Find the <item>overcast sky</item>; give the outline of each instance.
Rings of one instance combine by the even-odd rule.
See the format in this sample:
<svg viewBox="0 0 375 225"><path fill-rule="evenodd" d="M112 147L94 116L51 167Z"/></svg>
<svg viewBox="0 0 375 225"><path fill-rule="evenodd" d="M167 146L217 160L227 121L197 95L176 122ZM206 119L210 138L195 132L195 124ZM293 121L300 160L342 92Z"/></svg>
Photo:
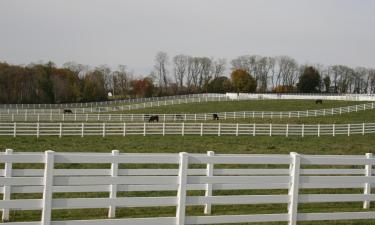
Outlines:
<svg viewBox="0 0 375 225"><path fill-rule="evenodd" d="M111 65L124 64L137 73L148 73L152 67L155 54L160 50L165 51L171 55L182 53L198 56L232 59L237 56L248 54L257 54L266 56L289 55L301 63L344 64L351 66L375 67L375 1L371 0L117 0L0 0L0 60L16 64L26 64L33 62L52 60L59 65L70 60L93 66L103 64Z"/></svg>

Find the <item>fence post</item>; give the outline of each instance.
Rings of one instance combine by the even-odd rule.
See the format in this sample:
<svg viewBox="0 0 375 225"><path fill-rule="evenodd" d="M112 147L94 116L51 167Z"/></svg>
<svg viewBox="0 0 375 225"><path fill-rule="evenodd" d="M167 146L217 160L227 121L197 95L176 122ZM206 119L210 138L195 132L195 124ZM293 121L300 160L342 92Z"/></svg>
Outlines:
<svg viewBox="0 0 375 225"><path fill-rule="evenodd" d="M38 139L40 134L39 128L40 130L40 125L38 121L37 126L37 135L36 133L37 137Z"/></svg>
<svg viewBox="0 0 375 225"><path fill-rule="evenodd" d="M102 126L103 127L102 136L105 137L106 133L106 126L104 122Z"/></svg>
<svg viewBox="0 0 375 225"><path fill-rule="evenodd" d="M365 123L362 123L362 135L366 134L365 133Z"/></svg>
<svg viewBox="0 0 375 225"><path fill-rule="evenodd" d="M17 127L16 122L14 122L14 126L13 137L16 137L17 133L17 131L16 133Z"/></svg>
<svg viewBox="0 0 375 225"><path fill-rule="evenodd" d="M164 137L165 135L165 123L163 123L162 131L163 135Z"/></svg>
<svg viewBox="0 0 375 225"><path fill-rule="evenodd" d="M221 123L219 123L218 126L218 136L221 136Z"/></svg>
<svg viewBox="0 0 375 225"><path fill-rule="evenodd" d="M269 127L269 136L272 136L272 124L270 122Z"/></svg>
<svg viewBox="0 0 375 225"><path fill-rule="evenodd" d="M84 137L84 123L81 123L81 137Z"/></svg>
<svg viewBox="0 0 375 225"><path fill-rule="evenodd" d="M126 136L126 123L124 121L123 126L123 136Z"/></svg>
<svg viewBox="0 0 375 225"><path fill-rule="evenodd" d="M201 123L200 130L200 136L203 136L203 123Z"/></svg>
<svg viewBox="0 0 375 225"><path fill-rule="evenodd" d="M305 127L303 123L302 126L301 136L304 137L305 128L303 127Z"/></svg>
<svg viewBox="0 0 375 225"><path fill-rule="evenodd" d="M318 124L318 132L317 136L320 137L320 124Z"/></svg>
<svg viewBox="0 0 375 225"><path fill-rule="evenodd" d="M118 176L118 160L117 156L119 155L119 151L117 150L113 150L112 152L112 156L113 160L111 164L111 177L114 178ZM110 191L109 198L111 199L115 199L117 196L117 185L112 183L110 186ZM111 204L109 208L108 215L109 218L115 218L116 216L116 206ZM113 183L113 180L112 181Z"/></svg>
<svg viewBox="0 0 375 225"><path fill-rule="evenodd" d="M146 123L144 123L143 130L143 136L146 136Z"/></svg>
<svg viewBox="0 0 375 225"><path fill-rule="evenodd" d="M240 135L239 134L239 124L237 122L236 127L236 136Z"/></svg>
<svg viewBox="0 0 375 225"><path fill-rule="evenodd" d="M177 198L176 217L176 225L185 225L186 202L187 181L188 163L188 153L184 152L179 153L179 163L178 184Z"/></svg>
<svg viewBox="0 0 375 225"><path fill-rule="evenodd" d="M42 213L41 224L44 225L50 225L51 223L52 202L53 192L53 188L54 158L54 152L49 150L45 152L45 158L44 179L44 184L42 206Z"/></svg>
<svg viewBox="0 0 375 225"><path fill-rule="evenodd" d="M299 186L300 166L300 155L294 152L291 152L290 154L292 162L291 161L290 168L290 182L289 195L288 212L289 218L288 225L296 225L297 223L298 200L299 190Z"/></svg>
<svg viewBox="0 0 375 225"><path fill-rule="evenodd" d="M332 135L335 136L335 124L334 123L332 127L333 131L332 129Z"/></svg>
<svg viewBox="0 0 375 225"><path fill-rule="evenodd" d="M365 176L367 177L371 177L372 175L372 164L373 154L371 153L366 153L365 158L366 156L367 162L365 166ZM371 183L365 183L364 188L364 195L370 195L371 193ZM363 204L363 208L365 209L369 209L370 207L370 201L364 201Z"/></svg>
<svg viewBox="0 0 375 225"><path fill-rule="evenodd" d="M206 171L206 175L207 177L211 177L215 174L213 174L214 167L213 163L207 163ZM207 185L206 183L205 197L211 197L212 195L212 184L208 183ZM211 203L206 203L204 209L204 214L211 214ZM214 152L212 151L208 151L207 154L207 156L211 157L214 156Z"/></svg>
<svg viewBox="0 0 375 225"><path fill-rule="evenodd" d="M256 136L256 124L254 122L253 127L253 136Z"/></svg>
<svg viewBox="0 0 375 225"><path fill-rule="evenodd" d="M289 124L286 124L286 137L288 137L289 133Z"/></svg>
<svg viewBox="0 0 375 225"><path fill-rule="evenodd" d="M5 163L4 172L4 178L8 178L12 177L12 164L11 162L7 162ZM11 186L9 185L7 185L3 187L3 201L10 200L11 196ZM2 212L2 221L5 222L9 221L9 209L3 209ZM11 149L6 149L5 154L7 155L11 155L13 152L13 150Z"/></svg>
<svg viewBox="0 0 375 225"><path fill-rule="evenodd" d="M351 125L349 123L347 126L347 135L350 136L350 131Z"/></svg>
<svg viewBox="0 0 375 225"><path fill-rule="evenodd" d="M62 135L62 124L60 121L59 126L59 136L61 139Z"/></svg>

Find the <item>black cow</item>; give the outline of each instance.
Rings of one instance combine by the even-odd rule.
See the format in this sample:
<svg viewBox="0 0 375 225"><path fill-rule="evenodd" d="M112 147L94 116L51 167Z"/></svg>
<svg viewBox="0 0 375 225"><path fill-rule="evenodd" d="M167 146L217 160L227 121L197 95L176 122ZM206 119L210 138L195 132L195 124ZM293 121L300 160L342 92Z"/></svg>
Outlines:
<svg viewBox="0 0 375 225"><path fill-rule="evenodd" d="M73 114L72 110L68 109L64 109L63 112L65 114Z"/></svg>
<svg viewBox="0 0 375 225"><path fill-rule="evenodd" d="M176 116L175 114L175 119L178 120L183 120L184 119L182 115L177 114Z"/></svg>
<svg viewBox="0 0 375 225"><path fill-rule="evenodd" d="M314 103L319 104L323 104L323 100L322 99L318 99L314 101L316 102Z"/></svg>
<svg viewBox="0 0 375 225"><path fill-rule="evenodd" d="M218 114L214 113L216 114L213 114L213 120L219 120L219 118Z"/></svg>
<svg viewBox="0 0 375 225"><path fill-rule="evenodd" d="M157 115L153 116L152 115L149 119L149 122L159 122L159 116Z"/></svg>

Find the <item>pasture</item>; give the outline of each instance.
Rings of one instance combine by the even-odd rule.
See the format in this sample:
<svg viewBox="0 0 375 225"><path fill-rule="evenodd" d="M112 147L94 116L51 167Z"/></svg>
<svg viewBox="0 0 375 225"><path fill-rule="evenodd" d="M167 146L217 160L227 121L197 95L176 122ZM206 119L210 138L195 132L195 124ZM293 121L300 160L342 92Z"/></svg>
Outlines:
<svg viewBox="0 0 375 225"><path fill-rule="evenodd" d="M124 137L112 136L105 137L91 136L82 138L78 136L58 137L0 137L0 149L12 149L16 152L41 152L47 150L52 150L58 152L102 152L108 153L115 149L123 153L176 153L183 152L204 154L208 151L225 154L288 154L293 151L301 154L326 155L363 155L374 151L375 141L375 134L365 134L367 135L341 136L303 137L231 136L182 136L178 135L164 136L128 136ZM311 100L257 100L251 101L209 102L174 105L128 111L124 113L143 113L148 114L171 113L202 113L244 111L287 111L329 108L361 104L365 102L325 101L323 105L317 104ZM221 123L233 122L244 123L304 123L308 124L323 123L350 123L375 122L375 109L338 115L301 118L266 119L255 118L220 120ZM287 213L287 204L256 204L254 205L212 205L212 215L231 215L254 214ZM176 207L142 207L118 208L116 212L116 218L173 217L176 212ZM362 203L342 202L344 203L312 203L299 205L299 212L305 213L312 212L335 212L374 211L374 206L367 210L362 209ZM52 215L52 220L98 219L107 219L108 209L83 209L53 210ZM212 195L242 195L287 194L287 190L270 190L214 190ZM10 210L10 222L35 221L40 221L41 211L30 210L28 211ZM177 195L175 191L156 191L152 192L118 192L118 197L155 197ZM98 192L96 193L55 193L53 198L109 198L108 192ZM345 221L327 221L297 222L302 225L323 224L366 225L373 224L373 220L349 220ZM329 194L361 194L364 189L352 188L347 189L314 190L305 190L301 193L308 194L318 193ZM66 164L64 165L56 165L56 168L110 168L110 164ZM176 168L175 166L161 164L155 165L122 164L119 168ZM187 216L203 216L203 206L188 206L186 212ZM11 199L30 199L41 198L41 194L13 194ZM13 168L17 169L28 168L42 169L44 164L14 164ZM217 168L263 168L263 167L251 167L247 165L217 165ZM188 196L199 196L204 195L203 191L187 191ZM288 224L284 222L263 223L264 224L275 225ZM354 166L343 166L339 168L361 168ZM198 165L192 165L192 168L204 168ZM271 166L266 168L280 168ZM2 169L5 164L0 164Z"/></svg>

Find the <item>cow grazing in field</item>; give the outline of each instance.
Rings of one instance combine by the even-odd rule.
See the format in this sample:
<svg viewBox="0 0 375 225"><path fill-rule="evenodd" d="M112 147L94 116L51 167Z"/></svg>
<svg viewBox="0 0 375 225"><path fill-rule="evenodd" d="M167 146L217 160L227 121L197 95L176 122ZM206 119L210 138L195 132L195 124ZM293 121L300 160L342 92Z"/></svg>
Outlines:
<svg viewBox="0 0 375 225"><path fill-rule="evenodd" d="M219 120L219 118L218 114L214 113L216 114L213 114L213 120Z"/></svg>
<svg viewBox="0 0 375 225"><path fill-rule="evenodd" d="M159 122L159 116L157 115L153 116L152 115L149 119L149 122Z"/></svg>
<svg viewBox="0 0 375 225"><path fill-rule="evenodd" d="M63 112L65 114L73 114L72 110L68 109L64 109Z"/></svg>
<svg viewBox="0 0 375 225"><path fill-rule="evenodd" d="M316 102L314 103L319 104L323 104L323 100L322 99L318 99L314 101Z"/></svg>
<svg viewBox="0 0 375 225"><path fill-rule="evenodd" d="M184 119L182 115L177 114L176 116L175 114L175 119L178 120L183 120Z"/></svg>

